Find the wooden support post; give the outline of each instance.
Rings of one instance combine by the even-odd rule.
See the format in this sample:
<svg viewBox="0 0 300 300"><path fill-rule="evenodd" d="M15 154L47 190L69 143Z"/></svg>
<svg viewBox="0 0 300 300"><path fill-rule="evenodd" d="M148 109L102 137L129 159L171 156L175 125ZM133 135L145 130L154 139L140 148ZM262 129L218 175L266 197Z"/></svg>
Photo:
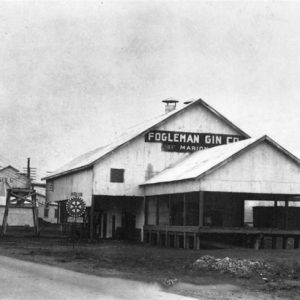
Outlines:
<svg viewBox="0 0 300 300"><path fill-rule="evenodd" d="M284 228L287 229L288 229L288 200L285 200L285 211L284 216L285 214L284 221Z"/></svg>
<svg viewBox="0 0 300 300"><path fill-rule="evenodd" d="M287 236L283 236L283 244L282 245L283 249L286 249L287 247L288 237Z"/></svg>
<svg viewBox="0 0 300 300"><path fill-rule="evenodd" d="M187 245L188 247L187 242L187 234L188 233L184 232L183 239L183 248L186 249L188 248Z"/></svg>
<svg viewBox="0 0 300 300"><path fill-rule="evenodd" d="M169 241L168 236L168 232L166 229L165 234L165 247L169 247Z"/></svg>
<svg viewBox="0 0 300 300"><path fill-rule="evenodd" d="M94 207L95 197L96 196L92 195L91 205L90 212L90 240L92 241L94 237Z"/></svg>
<svg viewBox="0 0 300 300"><path fill-rule="evenodd" d="M262 235L260 241L260 249L264 249L265 245L265 239L264 235Z"/></svg>
<svg viewBox="0 0 300 300"><path fill-rule="evenodd" d="M273 227L276 228L278 227L277 214L278 216L277 212L278 208L277 210L278 205L278 201L276 199L274 202L274 208L273 223Z"/></svg>
<svg viewBox="0 0 300 300"><path fill-rule="evenodd" d="M204 223L204 193L205 192L201 191L199 193L199 227L203 227Z"/></svg>
<svg viewBox="0 0 300 300"><path fill-rule="evenodd" d="M259 250L260 244L260 240L257 236L254 241L254 248L255 250Z"/></svg>
<svg viewBox="0 0 300 300"><path fill-rule="evenodd" d="M61 222L61 202L58 202L57 210L58 210L57 224L60 224Z"/></svg>
<svg viewBox="0 0 300 300"><path fill-rule="evenodd" d="M242 207L241 212L241 226L244 227L245 223L245 201L246 200L242 199L242 204L241 209Z"/></svg>
<svg viewBox="0 0 300 300"><path fill-rule="evenodd" d="M174 248L179 248L179 242L177 232L174 232Z"/></svg>
<svg viewBox="0 0 300 300"><path fill-rule="evenodd" d="M7 222L9 207L9 203L11 192L11 190L9 189L7 189L6 202L6 203L3 219L1 233L1 237L4 237L2 236L6 233L7 227Z"/></svg>
<svg viewBox="0 0 300 300"><path fill-rule="evenodd" d="M262 236L263 235L258 235L260 236L256 236L254 240L254 248L255 250L259 250L261 246Z"/></svg>
<svg viewBox="0 0 300 300"><path fill-rule="evenodd" d="M168 210L169 216L169 225L172 225L171 209L171 195L168 195L168 208L169 212Z"/></svg>
<svg viewBox="0 0 300 300"><path fill-rule="evenodd" d="M183 226L186 226L186 195L184 192L183 197Z"/></svg>
<svg viewBox="0 0 300 300"><path fill-rule="evenodd" d="M160 246L158 245L160 245L160 232L161 231L157 230L156 241L156 245Z"/></svg>
<svg viewBox="0 0 300 300"><path fill-rule="evenodd" d="M39 228L38 213L38 209L36 201L36 194L34 190L34 194L31 195L32 208L33 216L33 221L35 233L36 236L39 236L40 231Z"/></svg>
<svg viewBox="0 0 300 300"><path fill-rule="evenodd" d="M148 225L148 199L145 195L144 198L144 225Z"/></svg>
<svg viewBox="0 0 300 300"><path fill-rule="evenodd" d="M200 248L200 235L196 235L196 249L199 250Z"/></svg>
<svg viewBox="0 0 300 300"><path fill-rule="evenodd" d="M194 233L194 242L193 240L194 244L193 246L195 247L193 247L195 251L197 248L197 235L198 234Z"/></svg>
<svg viewBox="0 0 300 300"><path fill-rule="evenodd" d="M158 196L155 197L156 201L156 225L159 225L159 203Z"/></svg>

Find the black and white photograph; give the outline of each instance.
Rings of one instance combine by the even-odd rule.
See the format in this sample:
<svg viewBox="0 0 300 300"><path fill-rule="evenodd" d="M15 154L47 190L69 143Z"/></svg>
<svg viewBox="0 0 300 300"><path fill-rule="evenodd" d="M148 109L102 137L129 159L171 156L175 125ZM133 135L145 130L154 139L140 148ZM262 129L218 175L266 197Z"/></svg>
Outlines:
<svg viewBox="0 0 300 300"><path fill-rule="evenodd" d="M290 300L300 299L300 1L134 0L0 0L0 174L0 300L193 300Z"/></svg>

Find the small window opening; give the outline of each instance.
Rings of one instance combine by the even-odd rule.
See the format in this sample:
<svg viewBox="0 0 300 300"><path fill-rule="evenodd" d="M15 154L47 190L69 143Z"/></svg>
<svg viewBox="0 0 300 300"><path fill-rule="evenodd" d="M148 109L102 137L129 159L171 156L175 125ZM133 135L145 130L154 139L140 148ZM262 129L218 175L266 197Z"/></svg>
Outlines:
<svg viewBox="0 0 300 300"><path fill-rule="evenodd" d="M44 217L47 218L49 217L49 210L50 209L46 208L44 210Z"/></svg>
<svg viewBox="0 0 300 300"><path fill-rule="evenodd" d="M119 169L111 168L110 177L110 181L113 182L120 183L124 182L124 169Z"/></svg>

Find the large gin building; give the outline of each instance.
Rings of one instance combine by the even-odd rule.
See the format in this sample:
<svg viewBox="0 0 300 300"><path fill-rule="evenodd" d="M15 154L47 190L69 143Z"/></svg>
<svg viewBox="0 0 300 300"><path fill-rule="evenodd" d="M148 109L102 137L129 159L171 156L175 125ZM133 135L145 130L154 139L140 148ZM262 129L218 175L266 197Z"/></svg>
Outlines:
<svg viewBox="0 0 300 300"><path fill-rule="evenodd" d="M80 195L87 205L90 237L132 239L145 240L150 242L183 247L199 247L201 237L213 230L221 234L225 231L229 234L237 230L257 227L254 237L261 236L262 232L261 228L275 228L280 227L284 230L300 228L295 220L285 212L281 215L281 208L288 207L289 203L296 202L300 193L300 160L267 136L252 138L201 99L189 103L180 109L176 109L176 100L166 99L166 113L131 129L107 146L101 147L76 158L45 178L47 185L47 200L59 202L60 223L67 223L66 201L74 195ZM251 206L252 222L246 221L245 210L250 200L266 201L278 209L272 213L273 223L261 225L260 211Z"/></svg>

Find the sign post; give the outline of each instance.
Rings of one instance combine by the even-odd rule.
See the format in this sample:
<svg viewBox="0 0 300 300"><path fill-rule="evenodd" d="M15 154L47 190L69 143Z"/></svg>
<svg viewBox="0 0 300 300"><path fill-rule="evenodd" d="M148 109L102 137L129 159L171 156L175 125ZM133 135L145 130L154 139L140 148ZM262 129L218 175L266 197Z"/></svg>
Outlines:
<svg viewBox="0 0 300 300"><path fill-rule="evenodd" d="M67 201L66 208L68 215L69 215L68 220L72 225L71 226L71 230L73 246L74 249L74 236L77 232L76 233L77 227L77 223L82 223L83 221L83 216L85 212L86 208L86 207L85 203L83 199L77 196L74 196ZM81 234L79 232L79 240Z"/></svg>

